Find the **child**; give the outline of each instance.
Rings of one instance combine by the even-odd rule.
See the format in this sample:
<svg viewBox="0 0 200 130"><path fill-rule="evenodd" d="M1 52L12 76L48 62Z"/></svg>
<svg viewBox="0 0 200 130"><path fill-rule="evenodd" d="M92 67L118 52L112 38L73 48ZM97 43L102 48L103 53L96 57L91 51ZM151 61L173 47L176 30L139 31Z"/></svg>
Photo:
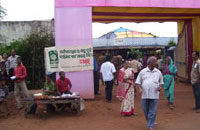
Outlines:
<svg viewBox="0 0 200 130"><path fill-rule="evenodd" d="M45 95L55 95L55 85L53 81L51 80L50 75L47 75L46 77L46 81L44 85L44 90L43 90ZM47 104L47 111L54 112L55 112L56 108L51 104Z"/></svg>

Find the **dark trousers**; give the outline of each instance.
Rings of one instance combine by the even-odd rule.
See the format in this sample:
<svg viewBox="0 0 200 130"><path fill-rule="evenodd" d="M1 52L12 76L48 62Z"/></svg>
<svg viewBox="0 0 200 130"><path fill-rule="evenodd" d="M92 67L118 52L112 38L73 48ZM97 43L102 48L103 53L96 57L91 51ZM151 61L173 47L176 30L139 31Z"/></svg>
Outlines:
<svg viewBox="0 0 200 130"><path fill-rule="evenodd" d="M99 78L98 71L94 71L94 93L97 94L98 94L99 90Z"/></svg>
<svg viewBox="0 0 200 130"><path fill-rule="evenodd" d="M14 73L14 69L9 69L9 75L10 82L9 89L10 91L14 91L14 81L10 79L10 77L12 77Z"/></svg>
<svg viewBox="0 0 200 130"><path fill-rule="evenodd" d="M30 114L35 114L37 109L37 104L35 102L31 107L29 112L27 113Z"/></svg>
<svg viewBox="0 0 200 130"><path fill-rule="evenodd" d="M56 111L56 107L55 109L54 105L50 104L47 104L47 111L54 112Z"/></svg>
<svg viewBox="0 0 200 130"><path fill-rule="evenodd" d="M135 74L134 72L134 79L137 79L137 77L139 73L140 72L136 72Z"/></svg>
<svg viewBox="0 0 200 130"><path fill-rule="evenodd" d="M195 83L193 86L192 84L194 96L195 100L195 107L196 109L200 109L200 83L199 82Z"/></svg>
<svg viewBox="0 0 200 130"><path fill-rule="evenodd" d="M112 93L113 85L114 81L112 80L110 81L105 81L106 89L105 87L106 99L109 101L113 100L112 99Z"/></svg>

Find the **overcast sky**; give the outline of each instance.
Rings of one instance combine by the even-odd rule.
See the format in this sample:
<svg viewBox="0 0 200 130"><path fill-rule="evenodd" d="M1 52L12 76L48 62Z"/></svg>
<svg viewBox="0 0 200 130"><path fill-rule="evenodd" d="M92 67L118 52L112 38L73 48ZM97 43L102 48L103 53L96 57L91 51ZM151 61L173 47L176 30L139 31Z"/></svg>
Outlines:
<svg viewBox="0 0 200 130"><path fill-rule="evenodd" d="M54 18L54 0L0 0L1 5L7 10L7 16L2 20L7 21L22 21L41 20L49 20L53 18ZM173 22L159 23L151 22L153 23L115 23L107 24L97 23L93 23L93 37L95 38L100 36L106 33L114 30L120 27L123 27L131 30L149 33L151 33L160 37L177 37L177 23Z"/></svg>

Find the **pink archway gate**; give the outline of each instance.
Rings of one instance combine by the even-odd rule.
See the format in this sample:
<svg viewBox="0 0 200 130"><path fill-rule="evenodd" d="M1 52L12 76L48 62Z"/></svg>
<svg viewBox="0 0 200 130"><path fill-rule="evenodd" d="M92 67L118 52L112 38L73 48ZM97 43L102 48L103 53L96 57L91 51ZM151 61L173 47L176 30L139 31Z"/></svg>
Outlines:
<svg viewBox="0 0 200 130"><path fill-rule="evenodd" d="M92 7L137 7L168 8L200 8L200 0L55 0L55 38L56 46L63 46L86 45L92 45ZM90 99L94 98L93 74L93 71L83 71L79 72L70 72L65 75L71 79L73 86L73 91L77 91L80 92L81 96L84 98ZM199 41L199 30L196 30L196 41ZM196 20L198 25L200 19L193 19ZM195 45L196 48L200 45Z"/></svg>

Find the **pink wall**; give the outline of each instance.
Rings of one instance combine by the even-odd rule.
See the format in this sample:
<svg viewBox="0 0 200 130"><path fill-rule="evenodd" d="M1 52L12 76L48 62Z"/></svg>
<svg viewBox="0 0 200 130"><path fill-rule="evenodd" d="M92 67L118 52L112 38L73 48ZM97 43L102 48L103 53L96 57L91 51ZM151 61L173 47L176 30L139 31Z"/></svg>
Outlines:
<svg viewBox="0 0 200 130"><path fill-rule="evenodd" d="M90 7L95 6L113 6L130 7L160 7L177 8L200 8L200 0L55 0L55 6L58 7L75 7L86 6Z"/></svg>
<svg viewBox="0 0 200 130"><path fill-rule="evenodd" d="M88 44L92 45L92 8L90 7L81 7L77 8L73 7L69 7L67 8L56 8L55 11L55 38L56 46L65 46L84 45L88 45ZM66 73L66 77L67 77L71 80L72 84L72 91L75 91L80 93L82 98L94 98L93 76L93 71L83 71L79 72L74 72Z"/></svg>

